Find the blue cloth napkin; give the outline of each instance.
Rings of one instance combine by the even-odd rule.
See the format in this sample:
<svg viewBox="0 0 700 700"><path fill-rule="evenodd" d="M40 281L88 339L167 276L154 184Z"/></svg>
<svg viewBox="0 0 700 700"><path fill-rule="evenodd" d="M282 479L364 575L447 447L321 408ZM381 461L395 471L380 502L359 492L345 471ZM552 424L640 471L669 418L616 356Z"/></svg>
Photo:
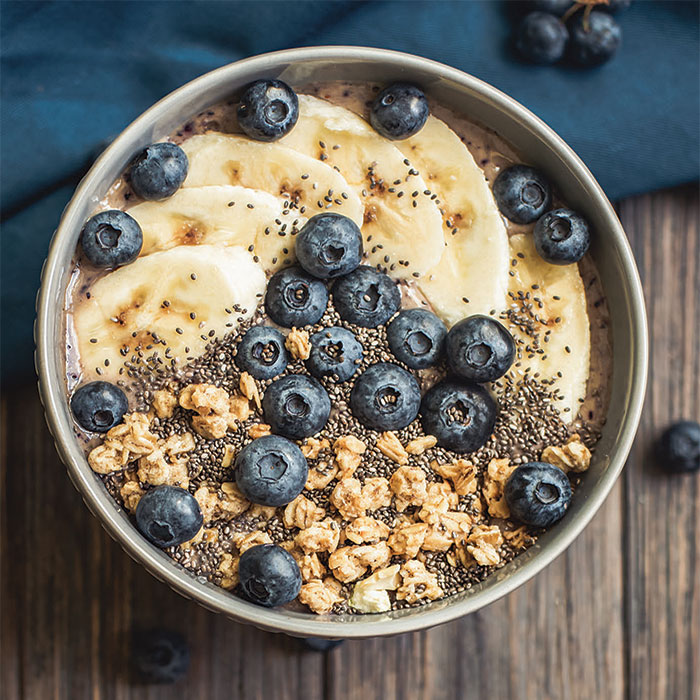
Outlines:
<svg viewBox="0 0 700 700"><path fill-rule="evenodd" d="M618 17L623 31L623 46L611 62L594 70L527 65L513 56L510 37L521 6L515 2L423 1L409 2L258 2L3 2L0 15L2 83L1 125L2 279L2 381L31 378L33 304L48 241L84 167L104 141L114 135L160 97L206 71L247 56L290 47L324 44L351 44L391 48L438 60L473 74L515 97L551 125L584 159L612 199L699 179L698 2L637 0Z"/></svg>

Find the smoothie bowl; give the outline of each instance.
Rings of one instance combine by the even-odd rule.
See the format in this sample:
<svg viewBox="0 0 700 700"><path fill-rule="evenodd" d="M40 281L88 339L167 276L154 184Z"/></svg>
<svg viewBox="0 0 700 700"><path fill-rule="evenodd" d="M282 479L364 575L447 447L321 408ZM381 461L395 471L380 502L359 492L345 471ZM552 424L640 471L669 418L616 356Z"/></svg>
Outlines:
<svg viewBox="0 0 700 700"><path fill-rule="evenodd" d="M646 376L646 331L642 296L632 254L612 207L585 166L549 128L513 100L469 75L424 59L377 49L328 47L292 50L248 59L205 75L166 97L129 126L93 165L64 212L44 269L36 330L40 392L60 455L87 505L128 553L177 591L220 613L267 629L308 636L359 637L395 634L439 624L478 609L525 582L567 547L600 506L625 462L638 422Z"/></svg>

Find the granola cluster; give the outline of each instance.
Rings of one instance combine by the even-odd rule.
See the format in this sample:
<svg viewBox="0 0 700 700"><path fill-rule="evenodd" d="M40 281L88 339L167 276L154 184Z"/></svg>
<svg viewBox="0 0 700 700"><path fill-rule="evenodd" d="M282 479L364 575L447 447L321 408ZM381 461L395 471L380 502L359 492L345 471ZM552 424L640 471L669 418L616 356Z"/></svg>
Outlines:
<svg viewBox="0 0 700 700"><path fill-rule="evenodd" d="M200 439L210 444L238 429L250 440L270 434L270 426L259 421L262 387L249 375L243 372L233 392L209 383L192 383L177 391L163 389L153 392L150 412L131 412L89 454L89 464L101 475L120 473L119 494L125 507L133 512L144 493L153 486L168 484L190 488L203 513L203 526L194 538L180 546L180 551L193 551L206 546L220 547L213 573L215 581L230 591L237 587L239 557L250 547L275 541L296 559L303 582L298 601L319 615L346 608L360 612L384 612L401 605L417 605L445 596L444 573L435 566L436 556L456 571L500 567L508 555L532 545L535 536L525 526L513 527L504 493L506 482L517 465L505 458L493 458L481 465L438 449L434 435L418 435L408 439L391 430L374 436L346 434L336 438L311 437L298 443L310 467L304 492L281 509L249 503L232 480L192 480L188 462ZM540 457L568 472L581 472L589 467L591 454L577 434L562 444L546 446ZM307 332L294 330L287 336L287 350L297 359L308 357L309 340ZM190 429L162 437L156 422L167 421L183 409ZM220 466L230 474L237 448L227 442L221 449ZM389 467L381 476L367 469L368 461L381 456Z"/></svg>

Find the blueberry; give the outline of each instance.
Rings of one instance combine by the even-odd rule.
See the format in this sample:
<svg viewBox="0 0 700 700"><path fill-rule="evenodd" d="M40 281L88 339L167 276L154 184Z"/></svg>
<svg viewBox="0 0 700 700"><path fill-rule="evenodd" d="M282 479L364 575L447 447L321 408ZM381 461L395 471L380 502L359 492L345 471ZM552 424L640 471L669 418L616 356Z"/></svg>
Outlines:
<svg viewBox="0 0 700 700"><path fill-rule="evenodd" d="M293 556L281 547L275 544L263 544L249 548L241 555L239 563L239 577L240 585L246 597L252 602L267 607L273 607L283 605L294 600L299 593L301 586L301 576L299 568Z"/></svg>
<svg viewBox="0 0 700 700"><path fill-rule="evenodd" d="M72 412L79 425L84 429L91 432L105 433L114 426L121 422L123 415L128 411L128 401L124 392L118 387L108 382L102 381L95 381L79 387L73 395L70 402Z"/></svg>
<svg viewBox="0 0 700 700"><path fill-rule="evenodd" d="M548 463L532 462L517 467L512 473L505 485L504 492L512 517L528 525L536 527L548 527L562 518L569 505L573 493L567 476L561 469Z"/></svg>
<svg viewBox="0 0 700 700"><path fill-rule="evenodd" d="M540 256L549 263L559 265L565 265L577 262L584 256L590 246L590 236L588 224L584 218L572 210L564 209L556 209L548 212L539 219L535 225L533 233L535 246Z"/></svg>
<svg viewBox="0 0 700 700"><path fill-rule="evenodd" d="M326 310L329 295L327 287L322 281L311 276L299 266L293 266L279 271L269 280L265 299L265 306L267 313L274 322L285 327L311 325L318 322Z"/></svg>
<svg viewBox="0 0 700 700"><path fill-rule="evenodd" d="M129 263L137 258L142 248L143 236L140 226L129 214L119 210L107 210L99 213L90 218L82 230L80 241L84 254L93 265L100 268L109 268L118 267Z"/></svg>
<svg viewBox="0 0 700 700"><path fill-rule="evenodd" d="M447 332L445 325L434 313L424 309L415 308L402 311L391 321L387 328L387 337L390 348L395 357L412 369L423 369L434 365L440 360L444 347L444 343Z"/></svg>
<svg viewBox="0 0 700 700"><path fill-rule="evenodd" d="M308 473L307 462L299 447L291 441L277 435L270 435L256 439L239 452L235 461L235 473L237 485L246 498L256 504L275 507L285 505L295 499L304 488Z"/></svg>
<svg viewBox="0 0 700 700"><path fill-rule="evenodd" d="M535 169L518 163L504 170L497 177L493 186L493 193L500 212L508 219L519 224L531 223L540 217L549 207L551 200L551 188L546 179Z"/></svg>
<svg viewBox="0 0 700 700"><path fill-rule="evenodd" d="M136 522L139 529L146 538L158 547L165 548L185 542L193 538L197 534L203 523L203 517L198 503L192 494L179 487L165 485L156 487L146 493L139 501L135 512Z"/></svg>
<svg viewBox="0 0 700 700"><path fill-rule="evenodd" d="M290 86L280 80L258 80L249 85L241 98L237 113L239 125L246 135L255 140L269 142L277 140L289 133L296 124L299 114L297 95Z"/></svg>
<svg viewBox="0 0 700 700"><path fill-rule="evenodd" d="M173 683L186 676L190 663L190 650L184 637L175 631L162 629L136 631L133 636L131 655L132 666L139 680L148 683Z"/></svg>
<svg viewBox="0 0 700 700"><path fill-rule="evenodd" d="M399 310L401 303L401 295L397 285L391 278L372 267L366 266L360 266L350 274L336 281L332 290L332 294L335 307L342 319L361 327L376 327L386 322Z"/></svg>
<svg viewBox="0 0 700 700"><path fill-rule="evenodd" d="M332 650L342 644L344 640L340 639L333 640L313 637L301 639L304 646L311 651L323 652Z"/></svg>
<svg viewBox="0 0 700 700"><path fill-rule="evenodd" d="M587 17L585 13L580 13L571 21L569 29L570 33L569 51L572 61L577 64L586 67L599 65L608 61L615 54L621 43L622 35L621 29L618 23L609 13L596 11L592 11Z"/></svg>
<svg viewBox="0 0 700 700"><path fill-rule="evenodd" d="M559 16L564 14L574 5L576 0L532 0L531 7L535 10Z"/></svg>
<svg viewBox="0 0 700 700"><path fill-rule="evenodd" d="M333 376L337 382L345 382L354 375L363 356L363 347L352 332L341 327L330 327L316 333L310 337L311 351L306 363L306 367L311 374L318 378Z"/></svg>
<svg viewBox="0 0 700 700"><path fill-rule="evenodd" d="M485 382L492 381L504 375L510 367L515 357L515 343L512 336L503 325L491 317L480 315L474 315L462 320L453 326L447 335L446 348L448 363L451 371L462 378L477 382Z"/></svg>
<svg viewBox="0 0 700 700"><path fill-rule="evenodd" d="M282 373L286 368L289 361L289 356L285 347L285 337L280 331L272 327L259 325L251 328L245 333L239 344L235 358L236 365L243 371L247 371L250 375L257 379L270 379Z"/></svg>
<svg viewBox="0 0 700 700"><path fill-rule="evenodd" d="M691 472L700 470L700 423L692 421L680 421L669 426L662 435L657 445L657 455L662 467L666 470L672 472Z"/></svg>
<svg viewBox="0 0 700 700"><path fill-rule="evenodd" d="M534 63L543 64L553 64L557 62L563 57L568 39L568 32L562 21L556 16L542 12L534 12L527 15L522 21L517 30L516 41L516 47L519 53L526 59Z"/></svg>
<svg viewBox="0 0 700 700"><path fill-rule="evenodd" d="M395 364L387 363L378 363L371 366L357 378L350 396L350 405L353 415L366 427L381 431L400 429L410 424L418 414L421 400L419 384L413 375Z"/></svg>
<svg viewBox="0 0 700 700"><path fill-rule="evenodd" d="M421 417L424 433L437 437L439 446L462 453L473 452L485 444L493 431L498 411L496 404L487 390L477 384L447 380L434 385L424 396L421 405Z"/></svg>
<svg viewBox="0 0 700 700"><path fill-rule="evenodd" d="M408 138L419 132L424 125L429 114L429 108L427 100L423 92L418 88L412 85L404 83L395 83L382 90L373 102L370 111L370 121L374 129L385 138L393 140L400 140Z"/></svg>
<svg viewBox="0 0 700 700"><path fill-rule="evenodd" d="M311 436L319 432L325 425L329 417L331 404L327 392L317 380L304 375L289 375L273 382L265 392L262 403L265 419L274 432L292 438L298 439Z"/></svg>
<svg viewBox="0 0 700 700"><path fill-rule="evenodd" d="M160 200L170 197L180 188L188 173L188 159L182 148L175 144L166 142L151 144L137 157L130 170L130 179L133 190L140 197L147 200Z"/></svg>
<svg viewBox="0 0 700 700"><path fill-rule="evenodd" d="M351 218L335 213L325 213L311 217L296 236L295 247L296 256L301 266L310 274L323 279L333 278L350 273L359 266L363 253L362 235L359 228Z"/></svg>

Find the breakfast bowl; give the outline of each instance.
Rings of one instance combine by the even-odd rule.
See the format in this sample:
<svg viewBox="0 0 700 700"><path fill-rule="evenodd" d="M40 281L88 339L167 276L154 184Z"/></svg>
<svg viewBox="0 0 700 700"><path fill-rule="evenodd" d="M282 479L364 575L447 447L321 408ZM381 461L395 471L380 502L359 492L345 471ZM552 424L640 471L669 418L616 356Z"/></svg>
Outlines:
<svg viewBox="0 0 700 700"><path fill-rule="evenodd" d="M78 186L61 219L44 266L35 327L39 388L47 419L60 456L89 509L128 554L175 591L213 611L264 629L293 635L335 638L362 638L397 634L431 627L473 612L514 590L554 560L576 538L599 508L623 467L637 429L645 387L647 367L647 337L643 296L633 256L624 232L607 197L580 159L551 129L521 105L489 85L458 70L418 57L380 49L353 47L313 47L278 52L246 59L210 72L166 96L127 127L102 154ZM523 162L538 168L555 185L557 198L583 215L593 231L590 253L608 304L611 364L607 414L587 472L578 480L566 517L538 537L534 544L483 579L452 595L414 607L403 607L373 614L356 614L351 610L319 616L290 607L269 608L253 604L181 566L142 536L127 513L114 499L86 459L85 446L77 438L69 401L70 391L66 369L66 297L74 267L74 255L83 226L139 151L173 133L195 115L240 94L245 85L262 78L279 79L293 87L334 82L385 84L407 82L420 86L429 99L495 132L512 146Z"/></svg>

